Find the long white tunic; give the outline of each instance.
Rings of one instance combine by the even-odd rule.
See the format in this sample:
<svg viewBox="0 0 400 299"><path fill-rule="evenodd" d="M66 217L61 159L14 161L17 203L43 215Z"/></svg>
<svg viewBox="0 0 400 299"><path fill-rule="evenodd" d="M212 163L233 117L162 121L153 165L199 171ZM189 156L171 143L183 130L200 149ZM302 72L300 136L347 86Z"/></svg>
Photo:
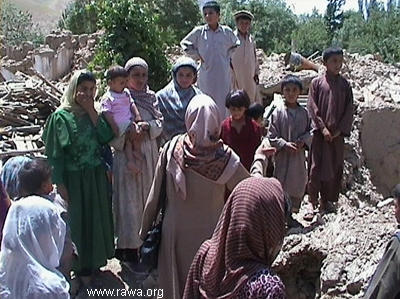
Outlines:
<svg viewBox="0 0 400 299"><path fill-rule="evenodd" d="M141 151L143 159L140 163L140 167L141 173L135 176L128 172L126 167L127 159L124 150L118 150L114 151L113 170L114 179L113 186L113 205L115 229L115 236L117 240L117 248L137 248L141 246L142 242L139 237L139 231L142 219L142 215L148 194L150 190L159 154L156 138L162 133L162 121L154 118L148 111L138 107L141 116L143 120L149 122L150 128L149 132L144 138L141 144Z"/></svg>
<svg viewBox="0 0 400 299"><path fill-rule="evenodd" d="M259 74L259 67L256 55L256 45L254 39L252 35L248 34L245 36L241 35L237 29L234 33L240 41L240 46L236 48L232 56L232 61L233 73L232 71L233 87L235 89L244 89L247 93L252 103L261 103L261 99L257 95L257 86L254 80L254 76Z"/></svg>
<svg viewBox="0 0 400 299"><path fill-rule="evenodd" d="M231 89L231 56L235 48L240 45L240 41L228 26L220 25L214 32L207 24L195 27L181 42L181 46L185 53L194 59L201 61L198 77L198 85L201 91L213 98L219 108L221 119L224 119L228 115L225 106L225 100L227 95Z"/></svg>

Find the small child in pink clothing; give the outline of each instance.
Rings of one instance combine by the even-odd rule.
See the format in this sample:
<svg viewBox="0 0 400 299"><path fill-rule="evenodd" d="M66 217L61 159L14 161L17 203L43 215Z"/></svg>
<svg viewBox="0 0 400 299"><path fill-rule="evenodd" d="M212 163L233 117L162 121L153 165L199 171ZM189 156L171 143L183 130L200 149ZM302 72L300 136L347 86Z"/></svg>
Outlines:
<svg viewBox="0 0 400 299"><path fill-rule="evenodd" d="M104 95L101 104L103 113L113 130L116 137L110 143L110 145L116 148L124 148L125 153L128 161L127 166L129 171L137 175L140 171L140 167L137 162L143 159L142 158L140 153L141 135L142 137L140 123L142 119L136 106L129 92L125 87L128 79L128 73L122 66L113 66L108 69L106 75L107 83L109 87L109 91Z"/></svg>

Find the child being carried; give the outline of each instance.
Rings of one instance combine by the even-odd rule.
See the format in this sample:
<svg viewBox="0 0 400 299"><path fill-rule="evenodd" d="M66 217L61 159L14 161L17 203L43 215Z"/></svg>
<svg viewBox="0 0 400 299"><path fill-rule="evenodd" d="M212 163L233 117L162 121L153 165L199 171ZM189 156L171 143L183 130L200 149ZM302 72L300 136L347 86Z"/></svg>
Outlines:
<svg viewBox="0 0 400 299"><path fill-rule="evenodd" d="M140 162L143 158L140 150L142 138L143 137L141 125L142 119L132 97L126 87L128 77L128 73L122 66L113 66L108 69L106 75L107 83L109 87L109 91L103 96L101 104L103 113L113 130L116 137L110 142L110 145L117 149L124 149L128 161L127 168L135 175L140 172Z"/></svg>

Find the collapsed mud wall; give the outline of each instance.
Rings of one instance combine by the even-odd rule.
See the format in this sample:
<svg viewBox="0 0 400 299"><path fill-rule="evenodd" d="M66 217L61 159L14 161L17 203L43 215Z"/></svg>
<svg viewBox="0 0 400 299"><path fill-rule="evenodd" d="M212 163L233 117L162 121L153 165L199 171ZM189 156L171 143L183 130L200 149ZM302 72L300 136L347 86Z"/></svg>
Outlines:
<svg viewBox="0 0 400 299"><path fill-rule="evenodd" d="M3 45L0 52L1 63L0 74L5 80L9 80L14 79L14 74L19 71L31 75L35 73L30 69L32 68L42 74L47 80L57 80L68 74L73 70L79 68L84 68L92 59L94 55L94 50L102 32L91 34L74 35L68 31L55 31L45 37L45 43L37 48L34 48L32 43L26 42L19 47Z"/></svg>

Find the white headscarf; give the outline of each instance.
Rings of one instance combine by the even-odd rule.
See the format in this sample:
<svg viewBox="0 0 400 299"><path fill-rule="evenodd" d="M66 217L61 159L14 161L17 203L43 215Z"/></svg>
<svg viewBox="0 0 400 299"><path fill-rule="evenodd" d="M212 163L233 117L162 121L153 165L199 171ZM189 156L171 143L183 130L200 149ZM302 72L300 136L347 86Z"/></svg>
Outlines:
<svg viewBox="0 0 400 299"><path fill-rule="evenodd" d="M6 219L3 231L2 250L0 253L0 298L16 299L27 298L34 298L59 299L70 298L69 293L69 285L62 274L55 268L59 266L59 262L63 249L66 229L66 225L59 214L54 204L48 200L38 196L29 196L13 204L10 209Z"/></svg>

